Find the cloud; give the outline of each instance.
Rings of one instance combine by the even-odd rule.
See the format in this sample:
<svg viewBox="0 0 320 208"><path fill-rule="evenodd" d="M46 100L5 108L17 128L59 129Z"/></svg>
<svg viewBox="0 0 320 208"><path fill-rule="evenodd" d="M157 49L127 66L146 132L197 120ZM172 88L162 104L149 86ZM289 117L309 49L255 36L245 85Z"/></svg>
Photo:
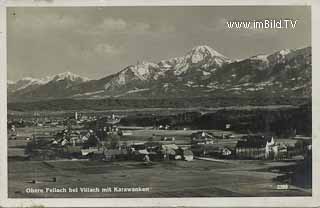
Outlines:
<svg viewBox="0 0 320 208"><path fill-rule="evenodd" d="M105 35L106 34L134 34L145 33L149 32L151 27L148 23L142 22L127 21L123 19L119 18L116 18L109 17L105 18L100 22L95 25L90 25L90 28L82 29L81 33L98 35L101 34Z"/></svg>
<svg viewBox="0 0 320 208"><path fill-rule="evenodd" d="M76 16L71 14L60 12L56 12L37 10L34 12L29 12L22 10L10 10L8 18L10 19L8 28L16 34L22 33L29 33L30 36L35 34L39 36L46 34L55 34L68 31L69 34L78 35L85 37L100 36L107 36L109 37L117 35L131 35L134 37L137 35L152 35L173 32L175 31L175 27L171 24L158 23L152 24L147 21L149 20L142 21L119 17L110 16L106 16L103 18L90 19L85 15L78 15ZM13 13L16 15L9 15Z"/></svg>
<svg viewBox="0 0 320 208"><path fill-rule="evenodd" d="M19 12L16 17L10 17L12 18L10 23L11 23L13 29L24 30L50 30L61 29L65 29L76 26L82 23L81 22L81 21L74 18L70 16L64 15L60 15L53 13L47 14L40 17L36 15L22 15L20 18Z"/></svg>
<svg viewBox="0 0 320 208"><path fill-rule="evenodd" d="M104 55L117 55L123 52L122 51L121 49L109 44L105 43L99 43L101 44L97 44L94 48L94 51L99 54Z"/></svg>

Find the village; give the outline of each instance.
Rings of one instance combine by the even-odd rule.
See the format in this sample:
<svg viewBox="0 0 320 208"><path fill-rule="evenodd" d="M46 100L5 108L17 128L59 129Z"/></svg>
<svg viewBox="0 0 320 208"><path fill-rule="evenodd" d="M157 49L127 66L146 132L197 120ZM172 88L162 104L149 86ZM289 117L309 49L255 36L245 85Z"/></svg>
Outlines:
<svg viewBox="0 0 320 208"><path fill-rule="evenodd" d="M89 167L99 163L98 167L117 164L121 166L121 170L130 172L133 165L140 169L167 166L169 161L180 161L184 164L188 163L192 166L205 165L209 168L211 164L215 166L220 164L236 166L240 165L238 169L245 168L267 168L272 169L275 178L287 184L292 181L291 176L295 174L291 171L294 166L310 159L312 147L310 136L294 135L290 138L282 138L276 135L257 133L246 134L232 131L232 123L225 124L224 129L194 129L187 127L173 126L167 123L147 126L123 126L121 120L125 118L125 114L119 115L112 113L105 116L90 115L74 112L70 115L50 118L36 114L30 118L8 119L8 158L14 165L31 161L31 166L44 164L50 168L60 163L67 164L67 168L72 163L85 163ZM57 168L58 173L51 178L37 177L30 173L24 176L19 173L14 173L15 177L28 181L25 185L30 183L37 187L47 183L62 183L60 168ZM179 163L174 163L171 168L179 168ZM284 173L280 173L282 168L286 169ZM102 170L92 173L97 174Z"/></svg>
<svg viewBox="0 0 320 208"><path fill-rule="evenodd" d="M79 159L83 159L87 158L106 161L131 159L138 160L142 160L148 162L158 160L192 160L196 157L210 157L220 159L243 159L276 160L286 160L301 157L307 152L311 150L311 142L310 138L296 136L289 142L270 135L256 134L237 135L227 131L223 131L212 133L208 130L189 130L185 128L179 130L173 129L167 124L162 124L156 127L122 127L117 125L120 123L121 117L114 114L101 118L82 116L75 112L73 117L63 120L38 121L29 124L31 129L40 128L46 130L38 133L34 130L29 135L25 134L20 136L19 129L15 126L26 122L21 120L15 123L8 124L8 135L9 139L14 140L18 138L28 140L26 151L31 158L36 159L56 159L60 158ZM151 136L146 135L139 138L139 134L140 130L149 131ZM52 131L52 127L56 127L60 124L61 129ZM225 128L229 129L231 124L227 124Z"/></svg>

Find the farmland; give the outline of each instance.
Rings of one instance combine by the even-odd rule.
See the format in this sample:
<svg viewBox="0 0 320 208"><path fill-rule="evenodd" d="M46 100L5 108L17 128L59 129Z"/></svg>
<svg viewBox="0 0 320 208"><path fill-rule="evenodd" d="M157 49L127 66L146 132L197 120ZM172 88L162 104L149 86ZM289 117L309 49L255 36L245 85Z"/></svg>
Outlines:
<svg viewBox="0 0 320 208"><path fill-rule="evenodd" d="M300 187L290 184L288 190L281 190L277 189L277 185L284 183L277 178L286 174L281 172L279 167L286 167L296 165L296 161L281 162L267 161L233 160L209 161L197 159L192 161L166 161L146 163L141 161L115 161L111 162L83 160L62 160L32 161L24 159L25 155L24 150L27 141L22 137L15 140L8 140L9 154L8 174L9 180L9 197L27 198L30 197L89 197L192 197L247 196L309 196L311 193L311 187ZM103 192L51 193L27 193L26 189L65 188L70 188L76 188L84 187L89 188L98 188L100 189L108 187L146 187L151 189L147 192L135 192L131 193L121 192ZM130 137L122 137L122 141L130 141L134 142L145 141L152 135L159 134L170 136L175 135L177 144L183 144L189 142L189 135L197 130L154 130L146 128L145 129L135 130ZM25 136L30 135L34 130L31 128L25 128L21 130ZM211 130L210 132L217 134L228 133L224 131ZM234 143L236 139L232 139L224 142ZM56 181L51 181L54 177Z"/></svg>
<svg viewBox="0 0 320 208"><path fill-rule="evenodd" d="M285 165L277 162L240 161L229 163L224 163L196 160L191 162L181 161L173 161L153 163L149 166L141 162L114 162L110 163L86 161L41 161L13 162L9 163L9 197L20 197L24 198L33 197L140 197L196 197L243 196L307 196L311 194L310 190L298 188L290 185L289 190L277 190L277 184L281 184L274 179L281 174L277 173L267 172L260 170L278 165ZM48 188L89 187L93 188L116 187L150 187L150 192L126 193L33 193L25 193L26 188ZM50 182L52 177L56 177L58 182ZM34 179L41 182L34 184L29 182Z"/></svg>

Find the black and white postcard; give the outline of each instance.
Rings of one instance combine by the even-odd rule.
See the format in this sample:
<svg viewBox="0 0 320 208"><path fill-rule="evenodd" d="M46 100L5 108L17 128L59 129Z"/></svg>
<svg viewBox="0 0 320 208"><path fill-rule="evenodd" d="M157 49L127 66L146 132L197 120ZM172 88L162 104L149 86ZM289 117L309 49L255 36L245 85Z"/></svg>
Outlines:
<svg viewBox="0 0 320 208"><path fill-rule="evenodd" d="M315 206L319 192L316 179L319 157L316 116L315 111L319 108L311 93L317 93L316 73L313 73L317 57L315 51L316 37L311 34L318 29L312 15L317 4L313 2L297 2L293 5L285 1L281 4L267 4L230 1L225 5L220 2L175 2L135 2L98 1L93 3L54 1L7 1L1 11L1 53L1 92L3 96L1 115L2 178L3 206L14 207L119 206Z"/></svg>

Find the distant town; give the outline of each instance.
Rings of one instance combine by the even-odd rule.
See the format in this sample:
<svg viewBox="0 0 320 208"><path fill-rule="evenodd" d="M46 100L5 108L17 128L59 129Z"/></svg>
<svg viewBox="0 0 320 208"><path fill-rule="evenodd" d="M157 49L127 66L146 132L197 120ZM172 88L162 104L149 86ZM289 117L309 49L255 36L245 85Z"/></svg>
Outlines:
<svg viewBox="0 0 320 208"><path fill-rule="evenodd" d="M260 134L256 134L240 136L235 136L227 130L231 128L231 124L225 124L225 131L212 133L211 131L199 130L201 131L191 131L189 138L182 141L176 138L183 131L190 132L190 129L186 128L176 129L165 123L147 128L134 128L118 126L122 117L114 114L101 118L97 118L97 116L88 116L75 112L73 117L59 119L37 118L30 120L26 120L22 119L9 121L8 126L8 135L10 140L22 139L23 135L19 128L29 128L34 131L29 135L25 135L24 139L29 141L26 150L31 158L38 159L48 159L67 158L107 160L107 161L124 159L143 160L147 162L158 160L174 159L175 160L192 160L196 157L208 157L224 159L256 159L263 160L267 159L278 160L292 159L299 156L303 156L309 152L312 148L310 137L296 135L294 131L292 138L294 142L279 141L277 137ZM154 131L159 133L153 134L143 142L131 137L135 134L135 130L145 130L150 132ZM167 132L174 132L168 136ZM173 134L178 131L177 135Z"/></svg>

